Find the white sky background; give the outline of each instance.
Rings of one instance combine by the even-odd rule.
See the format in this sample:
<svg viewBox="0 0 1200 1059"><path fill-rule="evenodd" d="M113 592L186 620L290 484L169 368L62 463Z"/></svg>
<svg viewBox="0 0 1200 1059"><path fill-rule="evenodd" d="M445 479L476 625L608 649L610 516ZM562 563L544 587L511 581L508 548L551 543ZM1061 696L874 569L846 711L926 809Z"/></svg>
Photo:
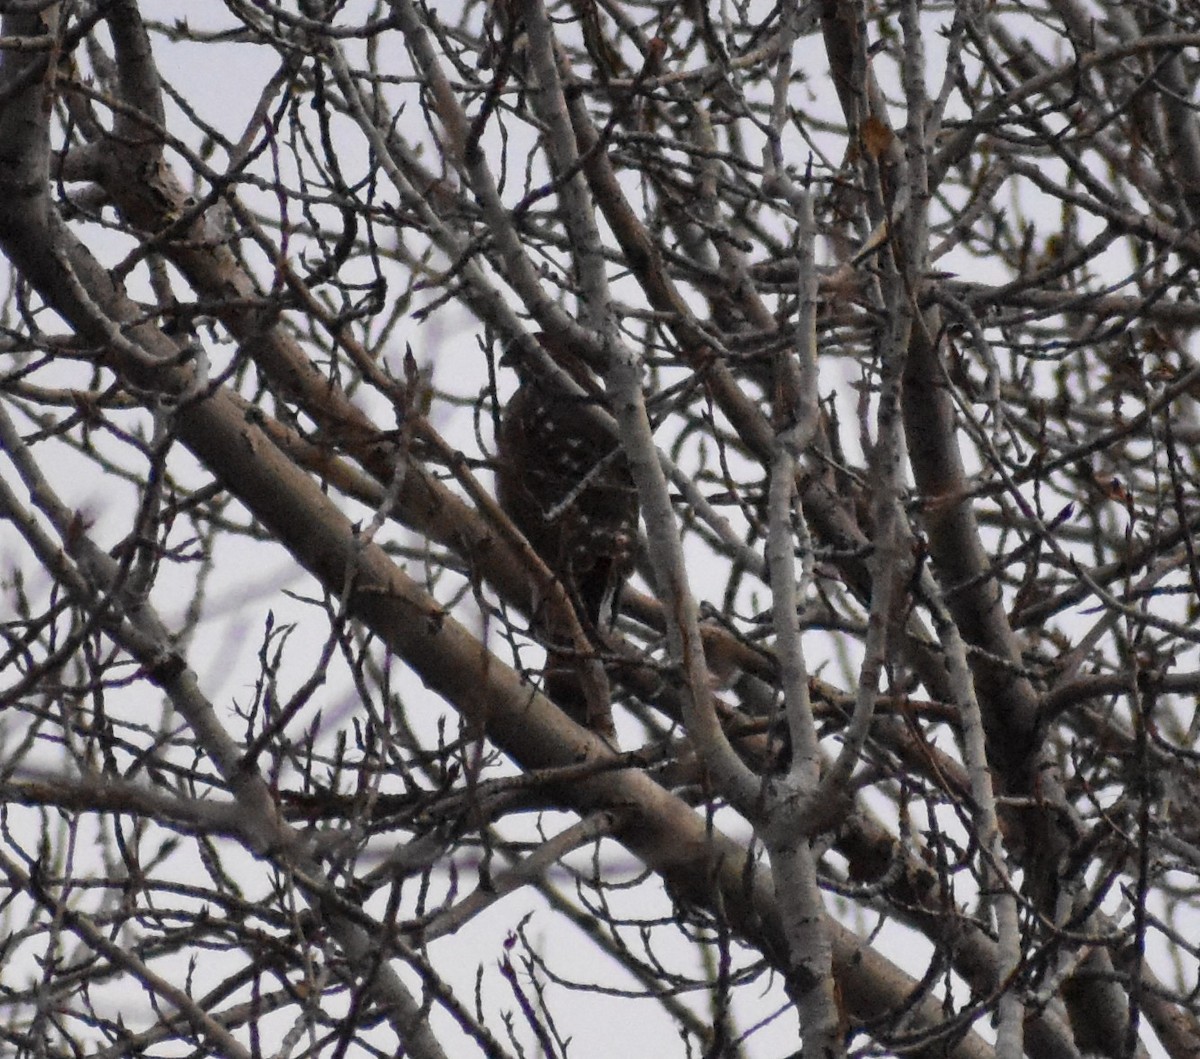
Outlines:
<svg viewBox="0 0 1200 1059"><path fill-rule="evenodd" d="M236 732L233 704L250 702L260 673L258 654L269 611L277 626L295 622L280 671L283 695L308 676L311 659L322 649L327 629L323 613L300 604L285 593L313 594L313 583L278 545L251 545L241 540L217 557L205 599L205 617L188 653L206 694L221 707ZM633 990L637 985L597 964L581 968L571 966L583 947L566 921L545 911L540 900L526 891L505 898L455 936L431 947L433 963L470 1006L478 967L485 968L484 1007L494 1010L514 1005L495 969L508 934L532 911L529 931L552 967L579 978ZM166 46L157 38L156 55L161 71L199 113L233 140L240 139L265 83L277 68L277 57L265 48L238 43ZM573 1056L682 1054L678 1038L652 1003L616 1000L605 995L577 993L569 1006L555 1005L550 994L561 1034L574 1038ZM486 384L476 322L463 310L449 305L423 323L400 328L392 338L388 362L398 374L406 341L438 387L471 399ZM93 536L102 547L110 547L127 534L137 495L130 485L118 496L111 479L102 481L64 449L55 483L67 501L94 520ZM351 728L359 703L339 661L315 699L327 737ZM438 716L448 717L448 732L456 731L456 715L396 665L393 688L406 704L409 718L433 726ZM164 566L153 600L170 627L178 627L191 592L193 570ZM142 9L166 23L185 17L193 28L222 28L230 24L219 4L156 0ZM930 946L922 939L889 925L878 943L884 952L912 974L922 974ZM834 114L837 107L819 39L811 36L798 43L814 96ZM791 1011L756 1037L747 1052L754 1057L785 1055L799 1046ZM464 450L477 454L470 408L435 407L435 427ZM768 991L739 990L738 1023L744 1030L785 1002L778 986ZM230 852L249 898L271 884L264 864ZM941 38L931 27L948 16L932 14L925 40L931 92L941 84ZM0 522L0 570L29 561L10 526ZM669 914L654 882L627 896L637 914ZM356 175L366 161L361 135L349 131L340 145L347 174ZM109 999L131 1025L152 1017L140 993L132 1006L116 987ZM806 636L810 670L837 663L823 634ZM195 149L200 146L194 127L168 102L168 127ZM968 269L971 280L988 280L978 259L957 261L953 253L937 263L944 270ZM624 851L610 849L606 864L631 876L640 869ZM204 977L219 981L228 970L215 958L196 969L197 995ZM846 384L841 360L822 376L822 393ZM418 139L421 110L410 104L405 134ZM473 865L462 861L460 894L474 887ZM182 879L188 875L187 840L173 861ZM482 622L467 599L463 621L478 633ZM391 523L383 533L410 545L414 538ZM707 556L694 543L692 570L703 571ZM668 958L692 961L692 952L680 945ZM801 167L808 152L797 136L795 163ZM412 70L406 56L397 54L397 72ZM449 4L437 4L446 22L455 21ZM182 450L173 454L173 470L180 475ZM376 420L391 426L391 412L384 408ZM117 261L126 249L114 243L111 257ZM849 642L851 662L858 664L857 644ZM1034 214L1041 204L1028 200L1023 207ZM295 678L289 681L288 659L295 660ZM131 415L128 420L148 424L149 416ZM399 35L388 34L388 46L399 46ZM736 821L723 821L729 831L738 832ZM363 510L351 516L368 520L372 513ZM301 731L310 718L301 717L294 726ZM476 1054L467 1045L452 1054ZM994 279L1008 278L999 264ZM840 161L840 143L829 148ZM705 998L692 998L703 1011ZM585 857L572 860L586 869Z"/></svg>

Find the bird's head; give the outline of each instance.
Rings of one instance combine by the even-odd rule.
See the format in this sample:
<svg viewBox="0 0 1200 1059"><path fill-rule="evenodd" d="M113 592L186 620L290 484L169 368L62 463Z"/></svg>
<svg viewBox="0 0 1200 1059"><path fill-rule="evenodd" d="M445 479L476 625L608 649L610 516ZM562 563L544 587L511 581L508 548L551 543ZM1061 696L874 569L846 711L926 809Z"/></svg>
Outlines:
<svg viewBox="0 0 1200 1059"><path fill-rule="evenodd" d="M543 351L555 365L569 374L574 381L590 394L598 394L600 389L598 380L587 364L560 339L544 332L533 335ZM524 341L513 341L508 344L501 357L500 364L514 369L522 383L544 379L548 374L542 361Z"/></svg>

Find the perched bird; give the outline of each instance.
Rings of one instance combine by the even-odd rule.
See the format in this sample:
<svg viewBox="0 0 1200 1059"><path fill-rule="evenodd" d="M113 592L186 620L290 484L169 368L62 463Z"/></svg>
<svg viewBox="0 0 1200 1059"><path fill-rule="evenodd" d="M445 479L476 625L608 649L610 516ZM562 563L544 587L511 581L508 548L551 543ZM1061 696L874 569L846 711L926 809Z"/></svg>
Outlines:
<svg viewBox="0 0 1200 1059"><path fill-rule="evenodd" d="M615 622L620 590L632 571L636 554L639 505L630 467L618 442L589 411L588 405L603 405L603 392L597 378L577 355L547 334L536 337L552 359L580 386L585 395L570 394L514 344L503 359L516 370L521 383L504 410L498 441L498 498L501 506L567 591L588 636L607 633ZM545 629L550 648L547 668L546 693L580 720L584 717L578 658L554 649L555 629Z"/></svg>

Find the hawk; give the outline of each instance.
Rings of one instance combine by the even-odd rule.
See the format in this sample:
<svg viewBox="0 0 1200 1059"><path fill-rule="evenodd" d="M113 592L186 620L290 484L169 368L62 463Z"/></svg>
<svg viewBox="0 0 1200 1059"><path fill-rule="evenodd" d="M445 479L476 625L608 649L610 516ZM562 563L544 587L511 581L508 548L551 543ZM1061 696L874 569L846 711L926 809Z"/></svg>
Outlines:
<svg viewBox="0 0 1200 1059"><path fill-rule="evenodd" d="M498 498L501 506L566 590L588 635L608 633L615 623L620 591L633 569L636 556L639 505L631 470L619 443L589 411L589 406L605 406L601 384L580 357L546 333L536 336L542 347L585 393L571 395L514 344L503 359L514 367L521 383L504 410L498 441ZM547 666L546 693L578 719L583 715L577 660L551 648ZM546 631L553 645L554 630Z"/></svg>

